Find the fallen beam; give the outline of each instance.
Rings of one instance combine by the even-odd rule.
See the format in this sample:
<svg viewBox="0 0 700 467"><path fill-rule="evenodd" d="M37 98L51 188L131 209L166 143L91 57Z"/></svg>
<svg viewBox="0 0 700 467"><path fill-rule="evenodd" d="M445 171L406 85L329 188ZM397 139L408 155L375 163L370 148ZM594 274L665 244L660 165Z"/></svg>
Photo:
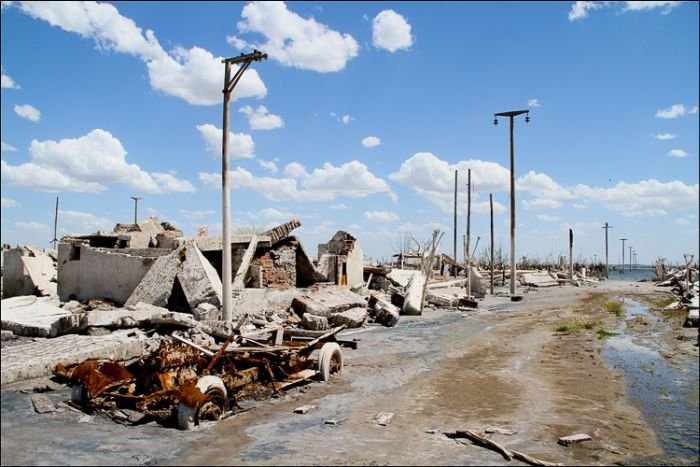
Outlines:
<svg viewBox="0 0 700 467"><path fill-rule="evenodd" d="M258 239L256 235L253 235L249 244L245 252L240 265L234 277L232 284L232 289L241 289L245 288L245 284L244 280L258 245Z"/></svg>

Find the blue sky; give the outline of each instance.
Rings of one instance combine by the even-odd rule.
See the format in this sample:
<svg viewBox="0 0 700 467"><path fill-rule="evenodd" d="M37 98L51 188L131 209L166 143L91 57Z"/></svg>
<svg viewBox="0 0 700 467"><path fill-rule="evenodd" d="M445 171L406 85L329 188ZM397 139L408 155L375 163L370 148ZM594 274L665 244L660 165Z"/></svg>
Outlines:
<svg viewBox="0 0 700 467"><path fill-rule="evenodd" d="M507 118L493 126L493 113L530 109L530 124L520 115L515 122L517 257L555 258L568 252L568 228L574 230L574 257L590 261L604 257L604 222L610 223L610 263L619 262L623 236L642 264L660 257L680 263L684 252L698 255L698 135L698 2L287 2L111 2L2 2L2 25L2 243L51 247L56 196L60 198L59 235L107 230L133 220L135 196L140 196L139 217L155 215L192 235L205 224L213 236L221 233L221 158L223 65L221 59L260 49L271 57L250 67L236 89L231 106L232 228L252 225L270 227L297 217L304 223L296 232L311 254L341 228L361 239L367 257L390 258L401 235L426 241L435 227L445 232L441 250L452 253L454 169L459 171L458 257L462 259L462 239L466 229L466 169L472 169L472 248L488 246L489 192L495 201L495 248L509 249L509 138Z"/></svg>

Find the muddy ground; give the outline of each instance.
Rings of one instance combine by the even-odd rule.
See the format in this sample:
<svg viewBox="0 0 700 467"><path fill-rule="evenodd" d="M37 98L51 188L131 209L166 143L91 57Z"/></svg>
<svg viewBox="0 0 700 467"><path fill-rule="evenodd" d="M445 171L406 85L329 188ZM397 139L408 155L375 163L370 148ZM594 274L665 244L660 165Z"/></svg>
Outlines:
<svg viewBox="0 0 700 467"><path fill-rule="evenodd" d="M345 371L327 383L315 382L266 401L247 401L241 404L250 410L188 432L157 425L125 426L99 415L86 415L61 404L57 413L40 415L31 408L30 394L18 392L22 385L2 388L2 465L97 465L101 464L190 465L526 465L481 447L449 439L442 433L460 430L482 431L490 425L515 430L516 435L491 434L492 439L531 456L568 465L656 464L665 463L697 465L698 458L668 458L634 402L627 398L624 377L605 365L601 352L606 338L599 338L599 330L613 331L625 317L604 310L606 301L628 295L659 305L669 294L649 283L608 281L592 287L521 290L524 300L512 303L505 297L487 296L473 313L427 309L422 317L402 317L397 328L374 327L343 333L359 341L358 350L344 350ZM697 328L681 328L678 316L670 315L646 325L636 318L627 323L627 333L662 344L668 364L681 366L698 357ZM556 443L559 437L577 433L587 433L594 439L567 448ZM56 403L70 399L69 387L45 393ZM380 427L373 420L379 412L394 412L391 423ZM295 414L294 408L304 405L317 406L307 414ZM574 323L587 324L590 328L571 329ZM697 381L697 371L687 375L688 381ZM693 406L698 408L696 382Z"/></svg>

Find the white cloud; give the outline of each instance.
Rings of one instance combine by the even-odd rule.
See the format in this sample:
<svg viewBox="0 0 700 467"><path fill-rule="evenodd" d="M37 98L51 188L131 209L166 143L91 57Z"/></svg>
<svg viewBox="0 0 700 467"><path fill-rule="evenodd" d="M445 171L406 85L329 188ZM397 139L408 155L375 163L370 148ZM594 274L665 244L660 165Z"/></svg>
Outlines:
<svg viewBox="0 0 700 467"><path fill-rule="evenodd" d="M18 150L15 147L2 141L0 143L0 152L15 152Z"/></svg>
<svg viewBox="0 0 700 467"><path fill-rule="evenodd" d="M576 1L569 12L568 17L569 21L573 21L582 19L588 17L588 10L593 10L598 9L604 6L606 2L590 1Z"/></svg>
<svg viewBox="0 0 700 467"><path fill-rule="evenodd" d="M48 225L36 222L26 222L18 221L13 224L18 228L24 230L42 232L47 232L50 230Z"/></svg>
<svg viewBox="0 0 700 467"><path fill-rule="evenodd" d="M15 83L13 79L8 75L6 75L3 71L0 77L0 87L4 89L20 89L21 87Z"/></svg>
<svg viewBox="0 0 700 467"><path fill-rule="evenodd" d="M529 99L528 102L528 106L531 107L540 107L541 104L540 103L538 99Z"/></svg>
<svg viewBox="0 0 700 467"><path fill-rule="evenodd" d="M535 217L539 220L546 222L555 222L559 220L559 218L555 216L553 216L546 214L539 214Z"/></svg>
<svg viewBox="0 0 700 467"><path fill-rule="evenodd" d="M74 229L79 229L84 231L111 230L116 223L106 218L101 218L91 213L67 210L59 210L58 215L58 221L63 226L67 225L70 226Z"/></svg>
<svg viewBox="0 0 700 467"><path fill-rule="evenodd" d="M398 171L390 174L389 178L401 184L412 188L420 196L428 200L446 213L452 212L453 208L454 180L454 171L458 170L458 190L466 196L466 178L467 168L472 170L472 183L476 192L487 192L509 191L509 170L496 163L478 160L472 160L460 161L456 164L450 164L427 152L421 152L404 161ZM497 212L500 208L498 203L494 203L494 211Z"/></svg>
<svg viewBox="0 0 700 467"><path fill-rule="evenodd" d="M344 204L340 203L338 204L334 204L330 205L330 208L334 210L344 210L348 209L348 206Z"/></svg>
<svg viewBox="0 0 700 467"><path fill-rule="evenodd" d="M546 209L556 209L561 207L562 203L556 199L546 198L539 198L532 200L523 200L522 204L525 210Z"/></svg>
<svg viewBox="0 0 700 467"><path fill-rule="evenodd" d="M684 116L692 114L696 114L698 111L698 107L687 108L682 104L675 104L670 107L665 109L661 109L656 112L655 116L658 118L669 119L673 119Z"/></svg>
<svg viewBox="0 0 700 467"><path fill-rule="evenodd" d="M237 133L229 132L228 149L229 157L235 159L250 158L254 157L254 142L251 135L243 133ZM199 131L207 146L207 150L215 154L220 157L222 153L222 146L223 130L211 124L203 124L196 127Z"/></svg>
<svg viewBox="0 0 700 467"><path fill-rule="evenodd" d="M666 133L660 133L662 134L657 134L653 135L653 138L659 140L671 140L676 138L677 136L676 134Z"/></svg>
<svg viewBox="0 0 700 467"><path fill-rule="evenodd" d="M386 211L365 211L364 215L366 219L373 221L382 222L386 223L395 221L399 220L399 216L395 213Z"/></svg>
<svg viewBox="0 0 700 467"><path fill-rule="evenodd" d="M575 203L571 206L574 207L576 209L588 209L589 206L585 204Z"/></svg>
<svg viewBox="0 0 700 467"><path fill-rule="evenodd" d="M688 185L680 181L662 182L651 179L632 184L621 182L610 188L598 188L585 185L577 185L574 191L576 195L586 200L597 201L607 208L621 213L626 216L655 215L665 215L669 210L693 208L697 209L700 196L698 184Z"/></svg>
<svg viewBox="0 0 700 467"><path fill-rule="evenodd" d="M286 221L296 218L300 217L298 214L286 211L282 211L275 208L265 208L253 213L249 213L249 216L255 218L261 218L265 220Z"/></svg>
<svg viewBox="0 0 700 467"><path fill-rule="evenodd" d="M348 124L353 118L349 115L345 114L347 115L343 115L340 119L343 124Z"/></svg>
<svg viewBox="0 0 700 467"><path fill-rule="evenodd" d="M548 176L541 173L537 173L533 171L529 171L526 175L517 179L516 184L516 189L534 194L537 198L556 199L569 199L573 198L572 193L568 190L555 182Z"/></svg>
<svg viewBox="0 0 700 467"><path fill-rule="evenodd" d="M357 161L352 161L337 167L327 163L309 173L301 164L291 163L284 168L285 175L289 178L257 177L239 166L230 172L231 186L235 189L247 188L255 191L273 201L330 201L342 196L353 198L365 197L377 193L387 193L393 201L396 197L385 181L373 175L364 164ZM199 173L199 178L205 185L215 188L221 187L221 175L214 173Z"/></svg>
<svg viewBox="0 0 700 467"><path fill-rule="evenodd" d="M36 19L41 19L64 30L93 40L98 50L124 53L137 57L146 63L152 88L166 94L181 98L193 105L216 105L222 102L221 90L224 70L220 57L215 57L208 51L197 46L187 49L177 45L170 54L164 50L151 30L142 31L132 19L122 16L114 6L108 3L86 2L21 2L20 9L25 13ZM244 73L232 98L235 100L244 97L265 97L267 90L255 69L249 69ZM237 70L238 66L233 66L233 72Z"/></svg>
<svg viewBox="0 0 700 467"><path fill-rule="evenodd" d="M681 149L671 149L667 154L667 156L679 158L682 158L688 156L687 152Z"/></svg>
<svg viewBox="0 0 700 467"><path fill-rule="evenodd" d="M287 66L324 73L339 71L345 68L348 61L357 56L359 48L357 41L350 34L342 34L316 21L313 17L306 19L289 10L284 2L250 2L243 9L241 15L243 20L237 23L239 33L258 33L265 37L265 42L246 42L234 36L226 38L231 43L237 46L247 45L264 51L273 59Z"/></svg>
<svg viewBox="0 0 700 467"><path fill-rule="evenodd" d="M16 207L19 205L18 204L15 200L7 198L1 197L3 198L0 198L1 203L0 206L4 208L9 208Z"/></svg>
<svg viewBox="0 0 700 467"><path fill-rule="evenodd" d="M411 34L411 26L403 16L390 9L387 9L380 12L373 20L373 43L375 47L385 49L393 53L400 49L409 49L413 43L414 39Z"/></svg>
<svg viewBox="0 0 700 467"><path fill-rule="evenodd" d="M161 191L166 192L195 192L196 190L194 186L189 181L176 178L173 174L167 173L159 173L155 172L151 174Z"/></svg>
<svg viewBox="0 0 700 467"><path fill-rule="evenodd" d="M96 129L84 136L75 139L67 138L57 142L52 140L42 141L32 140L29 150L31 161L17 166L10 165L2 160L2 177L11 185L20 186L34 190L54 192L59 191L90 192L97 193L107 190L107 184L124 184L141 191L152 193L161 193L184 187L189 183L166 176L159 175L160 182L164 184L161 188L151 176L137 165L126 163L126 152L118 139L105 130Z"/></svg>
<svg viewBox="0 0 700 467"><path fill-rule="evenodd" d="M588 17L588 10L592 10L615 5L622 6L621 12L646 10L661 9L661 14L665 15L682 2L678 1L630 1L622 2L600 1L577 1L572 7L568 15L569 21L573 21L582 19Z"/></svg>
<svg viewBox="0 0 700 467"><path fill-rule="evenodd" d="M277 165L272 161L258 160L259 165L263 168L273 173L276 173L278 169L277 170Z"/></svg>
<svg viewBox="0 0 700 467"><path fill-rule="evenodd" d="M373 136L368 136L361 141L361 144L366 148L370 148L375 147L381 144L381 142L380 138Z"/></svg>
<svg viewBox="0 0 700 467"><path fill-rule="evenodd" d="M189 220L196 220L201 219L205 217L209 217L218 213L214 210L194 210L180 209L179 213L181 213L183 217Z"/></svg>
<svg viewBox="0 0 700 467"><path fill-rule="evenodd" d="M266 130L284 127L284 122L280 116L269 113L266 107L261 105L254 109L250 106L246 105L239 110L239 112L247 116L252 130Z"/></svg>
<svg viewBox="0 0 700 467"><path fill-rule="evenodd" d="M687 225L691 222L687 219L685 218L679 218L674 221L674 224L679 225Z"/></svg>
<svg viewBox="0 0 700 467"><path fill-rule="evenodd" d="M15 105L14 110L17 115L33 122L39 122L41 114L41 112L37 109L31 105L27 104L23 105Z"/></svg>

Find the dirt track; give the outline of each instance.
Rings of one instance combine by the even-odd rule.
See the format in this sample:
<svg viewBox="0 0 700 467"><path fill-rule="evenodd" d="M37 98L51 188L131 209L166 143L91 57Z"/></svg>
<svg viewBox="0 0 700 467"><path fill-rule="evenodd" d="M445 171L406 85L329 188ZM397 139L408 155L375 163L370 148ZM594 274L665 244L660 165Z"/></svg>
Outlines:
<svg viewBox="0 0 700 467"><path fill-rule="evenodd" d="M600 352L604 341L595 333L598 328L613 329L619 318L600 309L600 302L590 298L593 291L612 294L654 292L652 284L610 281L595 287L545 289L524 294L524 301L515 304L501 297L486 297L475 313L427 310L422 317L403 317L396 328L375 327L348 333L348 338L360 339L357 351L345 350L345 372L328 383L316 383L288 392L278 399L242 404L253 409L189 433L154 426L124 427L108 420L98 420L89 428L75 422L81 415L69 411L46 416L15 409L23 398L3 391L2 464L45 464L42 449L31 451L31 443L37 439L50 439L44 448L56 464L113 463L227 465L360 465L494 465L525 465L468 442L461 444L444 436L443 432L468 429L481 432L490 425L517 430L515 435L492 434L490 438L531 456L568 465L636 464L660 459L661 449L638 411L626 399L623 378L603 365ZM558 334L553 328L575 317L590 317L600 321L596 328ZM674 358L697 358L697 349L691 343L668 339L676 348ZM592 436L594 440L568 447L557 445L558 437L583 432ZM395 414L389 426L377 426L372 419L381 411ZM310 403L317 408L304 415L293 413L294 408ZM42 424L20 425L21 414L35 421ZM697 332L675 328L672 334ZM341 422L336 425L325 424L329 419ZM71 451L80 450L80 456L71 457Z"/></svg>

